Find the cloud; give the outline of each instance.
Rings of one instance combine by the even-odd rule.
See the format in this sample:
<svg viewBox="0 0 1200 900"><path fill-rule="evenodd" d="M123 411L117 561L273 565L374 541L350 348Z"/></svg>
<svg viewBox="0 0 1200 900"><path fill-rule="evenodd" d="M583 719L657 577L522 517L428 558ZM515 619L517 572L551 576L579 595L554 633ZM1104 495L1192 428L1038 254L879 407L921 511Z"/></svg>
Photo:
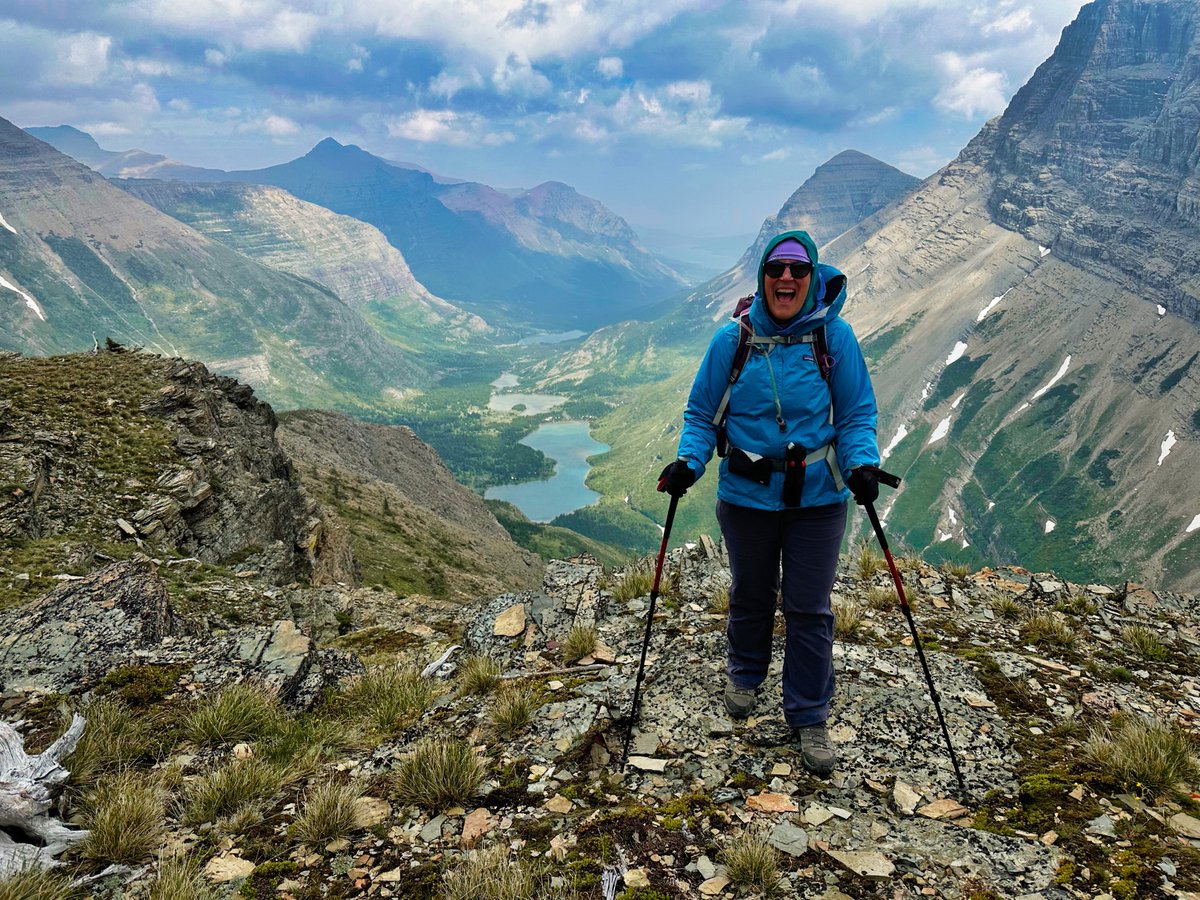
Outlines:
<svg viewBox="0 0 1200 900"><path fill-rule="evenodd" d="M275 114L268 114L259 118L241 124L236 128L241 133L259 133L268 135L275 139L294 135L300 132L300 126L288 117Z"/></svg>
<svg viewBox="0 0 1200 900"><path fill-rule="evenodd" d="M389 136L427 144L444 144L452 146L469 146L480 145L497 146L515 141L515 135L506 131L489 132L487 121L480 115L459 113L448 110L419 109L401 117L392 118L386 122L386 129Z"/></svg>
<svg viewBox="0 0 1200 900"><path fill-rule="evenodd" d="M429 90L435 96L449 100L465 89L483 87L484 79L476 68L469 66L453 70L442 70L429 84Z"/></svg>
<svg viewBox="0 0 1200 900"><path fill-rule="evenodd" d="M498 92L503 95L515 95L523 97L535 97L548 93L552 86L550 80L540 72L536 71L528 59L517 53L511 53L493 72L492 81Z"/></svg>
<svg viewBox="0 0 1200 900"><path fill-rule="evenodd" d="M370 53L365 47L355 44L351 46L352 57L345 64L345 68L347 72L356 73L361 73L364 69L365 62L370 58Z"/></svg>
<svg viewBox="0 0 1200 900"><path fill-rule="evenodd" d="M622 77L624 70L624 65L621 58L613 56L602 57L597 63L596 68L597 73L602 77L609 80L618 79Z"/></svg>
<svg viewBox="0 0 1200 900"><path fill-rule="evenodd" d="M110 36L91 33L81 33L60 38L57 42L55 64L46 75L50 83L64 85L88 85L97 83L104 76L109 64L108 58L113 42Z"/></svg>
<svg viewBox="0 0 1200 900"><path fill-rule="evenodd" d="M1036 28L1031 8L1026 6L1000 17L986 24L982 30L984 35L1022 33Z"/></svg>
<svg viewBox="0 0 1200 900"><path fill-rule="evenodd" d="M965 118L974 118L980 115L989 116L1002 112L1007 105L1007 79L1004 73L979 66L971 66L967 60L954 52L941 54L937 60L948 82L933 98L933 105L943 111L960 115Z"/></svg>
<svg viewBox="0 0 1200 900"><path fill-rule="evenodd" d="M224 66L227 60L227 55L219 50L212 48L208 48L204 54L204 58L207 65L217 68Z"/></svg>

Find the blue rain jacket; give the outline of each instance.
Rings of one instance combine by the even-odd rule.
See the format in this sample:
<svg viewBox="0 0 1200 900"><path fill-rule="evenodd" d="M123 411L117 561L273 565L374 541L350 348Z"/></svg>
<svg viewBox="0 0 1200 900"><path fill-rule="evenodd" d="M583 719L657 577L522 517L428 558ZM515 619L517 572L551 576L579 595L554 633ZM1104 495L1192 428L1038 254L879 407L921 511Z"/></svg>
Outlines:
<svg viewBox="0 0 1200 900"><path fill-rule="evenodd" d="M836 296L826 296L826 285L841 272L831 266L819 264L815 245L807 233L798 231L782 233L767 245L759 265L758 286L749 314L756 335L805 334L825 323L828 351L834 360L828 384L821 376L812 344L774 345L768 357L760 347L753 347L729 400L726 422L728 445L767 457L782 459L790 441L811 452L834 440L839 468L844 480L854 467L880 464L876 437L877 407L866 364L851 326L837 315L845 302L844 281ZM727 387L740 327L733 319L716 333L700 366L689 395L678 453L701 478L716 446L716 428L712 420ZM804 308L796 317L781 328L769 315L764 297L762 265L777 244L788 237L802 241L815 266ZM768 486L728 471L728 459L720 460L718 498L734 505L767 510L783 510L783 472L774 472ZM851 492L838 489L827 464L821 461L807 466L800 505L805 507L845 502ZM783 430L776 420L776 393L782 408ZM831 391L833 407L833 425L829 421Z"/></svg>

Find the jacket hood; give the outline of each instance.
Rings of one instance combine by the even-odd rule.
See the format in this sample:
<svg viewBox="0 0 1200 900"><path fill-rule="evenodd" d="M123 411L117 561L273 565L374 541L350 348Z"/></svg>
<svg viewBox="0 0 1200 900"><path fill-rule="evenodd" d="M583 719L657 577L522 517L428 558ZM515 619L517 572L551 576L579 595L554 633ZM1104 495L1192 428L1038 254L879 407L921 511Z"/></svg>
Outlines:
<svg viewBox="0 0 1200 900"><path fill-rule="evenodd" d="M759 262L757 272L757 296L764 296L764 285L763 266L771 253L779 244L788 239L794 239L798 241L805 247L815 272L819 261L817 249L815 243L807 232L800 230L783 232L777 235L766 245ZM816 294L817 280L814 276L810 281L808 292L801 310L801 317L811 311Z"/></svg>
<svg viewBox="0 0 1200 900"><path fill-rule="evenodd" d="M768 243L759 262L757 277L757 289L750 313L755 330L760 334L804 333L837 317L845 299L845 281L840 270L825 264L819 264L816 245L807 232L797 230L780 233ZM764 290L763 266L773 249L780 243L789 238L797 239L803 244L814 267L805 302L800 313L782 326L771 317L766 306ZM842 278L840 286L832 292L828 290L831 281L836 278Z"/></svg>

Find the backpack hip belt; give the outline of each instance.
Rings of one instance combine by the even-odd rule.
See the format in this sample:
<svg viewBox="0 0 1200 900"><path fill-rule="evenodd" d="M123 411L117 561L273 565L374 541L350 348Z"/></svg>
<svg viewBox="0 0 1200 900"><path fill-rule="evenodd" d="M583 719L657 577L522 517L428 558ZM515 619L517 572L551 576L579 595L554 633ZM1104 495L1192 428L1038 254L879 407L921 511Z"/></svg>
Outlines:
<svg viewBox="0 0 1200 900"><path fill-rule="evenodd" d="M832 442L807 453L796 444L788 444L788 455L783 458L764 457L753 452L731 447L728 451L728 468L730 472L765 486L770 484L772 473L785 472L783 491L785 506L799 506L807 467L824 461L828 466L836 488L840 492L845 486L838 464L835 446Z"/></svg>

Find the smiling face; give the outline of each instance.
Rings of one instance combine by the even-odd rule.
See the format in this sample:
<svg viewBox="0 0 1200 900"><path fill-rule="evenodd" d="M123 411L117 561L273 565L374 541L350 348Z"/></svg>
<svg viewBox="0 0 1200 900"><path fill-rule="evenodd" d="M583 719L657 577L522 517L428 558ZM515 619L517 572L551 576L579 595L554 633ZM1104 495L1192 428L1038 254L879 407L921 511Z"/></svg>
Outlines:
<svg viewBox="0 0 1200 900"><path fill-rule="evenodd" d="M784 262L789 263L777 277L772 277L772 269L778 269L778 266L766 265L763 272L764 296L769 314L777 321L784 322L795 317L801 311L808 293L811 277L811 267L807 262L795 263L790 260L774 260L775 263ZM799 269L806 270L804 276L797 279L796 274Z"/></svg>

